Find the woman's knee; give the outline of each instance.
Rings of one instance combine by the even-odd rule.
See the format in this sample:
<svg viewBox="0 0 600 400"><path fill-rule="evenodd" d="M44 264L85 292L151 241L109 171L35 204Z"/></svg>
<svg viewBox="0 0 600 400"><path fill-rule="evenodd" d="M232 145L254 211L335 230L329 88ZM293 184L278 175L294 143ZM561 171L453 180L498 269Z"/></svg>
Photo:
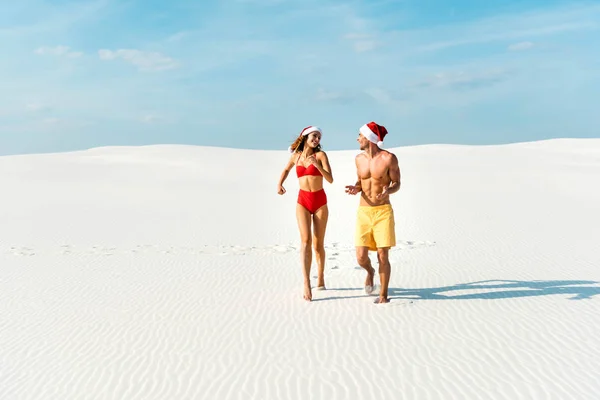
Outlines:
<svg viewBox="0 0 600 400"><path fill-rule="evenodd" d="M324 252L325 250L323 241L319 240L313 240L313 247L316 253L317 252Z"/></svg>
<svg viewBox="0 0 600 400"><path fill-rule="evenodd" d="M310 248L312 244L312 240L310 236L308 237L302 237L300 241L301 247L305 249L308 248Z"/></svg>

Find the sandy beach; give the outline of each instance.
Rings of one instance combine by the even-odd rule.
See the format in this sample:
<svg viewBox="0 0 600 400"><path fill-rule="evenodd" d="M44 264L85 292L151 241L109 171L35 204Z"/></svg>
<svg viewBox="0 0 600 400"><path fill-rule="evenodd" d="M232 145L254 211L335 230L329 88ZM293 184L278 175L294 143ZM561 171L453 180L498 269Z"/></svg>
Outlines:
<svg viewBox="0 0 600 400"><path fill-rule="evenodd" d="M287 179L285 196L276 194L277 179L290 153L283 151L266 151L175 145L97 148L74 152L0 157L0 399L329 399L598 399L600 382L600 139L558 139L545 141L488 146L429 145L389 149L398 156L402 177L402 189L392 196L398 244L391 252L390 304L377 305L362 291L365 274L356 261L352 239L358 198L344 194L344 186L356 181L354 158L358 150L328 151L335 181L326 185L330 214L326 237L326 291L313 291L313 302L303 301L298 232L295 216L298 183L294 173Z"/></svg>

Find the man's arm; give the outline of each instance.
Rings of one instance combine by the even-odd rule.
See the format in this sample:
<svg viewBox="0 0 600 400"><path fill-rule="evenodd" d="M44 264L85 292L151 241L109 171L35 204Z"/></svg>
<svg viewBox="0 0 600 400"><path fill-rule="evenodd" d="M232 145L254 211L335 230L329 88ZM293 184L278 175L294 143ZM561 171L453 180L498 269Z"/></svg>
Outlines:
<svg viewBox="0 0 600 400"><path fill-rule="evenodd" d="M358 176L358 158L360 155L355 158L355 163L357 171L357 180L355 184L346 186L346 193L348 193L354 195L362 191L362 182L360 176Z"/></svg>
<svg viewBox="0 0 600 400"><path fill-rule="evenodd" d="M354 186L357 190L357 193L362 191L362 181L358 173L359 162L358 162L360 154L355 157L355 164L357 172L357 180Z"/></svg>
<svg viewBox="0 0 600 400"><path fill-rule="evenodd" d="M391 194L396 192L400 189L401 183L401 175L397 157L393 153L392 155L389 168L389 173L390 183L387 188L387 194Z"/></svg>

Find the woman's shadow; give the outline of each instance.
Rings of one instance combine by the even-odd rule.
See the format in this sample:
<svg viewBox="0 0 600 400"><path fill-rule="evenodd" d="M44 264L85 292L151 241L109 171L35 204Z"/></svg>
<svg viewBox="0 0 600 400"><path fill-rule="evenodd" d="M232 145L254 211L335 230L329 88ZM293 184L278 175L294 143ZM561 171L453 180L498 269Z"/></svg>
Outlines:
<svg viewBox="0 0 600 400"><path fill-rule="evenodd" d="M600 286L591 286L599 283L595 281L571 280L543 280L527 281L505 280L488 280L440 287L413 289L390 288L387 295L391 299L432 300L457 300L480 299L499 299L554 295L558 294L571 295L568 300L578 300L589 299L596 295L600 294ZM478 291L473 293L467 293L470 291Z"/></svg>

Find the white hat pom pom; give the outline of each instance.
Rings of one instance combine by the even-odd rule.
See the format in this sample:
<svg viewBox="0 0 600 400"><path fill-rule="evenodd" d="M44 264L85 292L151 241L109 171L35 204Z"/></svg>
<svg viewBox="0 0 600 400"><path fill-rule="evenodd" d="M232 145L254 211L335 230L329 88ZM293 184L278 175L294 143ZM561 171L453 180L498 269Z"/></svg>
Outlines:
<svg viewBox="0 0 600 400"><path fill-rule="evenodd" d="M379 141L378 140L377 145L379 148L383 148L384 143L383 141Z"/></svg>

